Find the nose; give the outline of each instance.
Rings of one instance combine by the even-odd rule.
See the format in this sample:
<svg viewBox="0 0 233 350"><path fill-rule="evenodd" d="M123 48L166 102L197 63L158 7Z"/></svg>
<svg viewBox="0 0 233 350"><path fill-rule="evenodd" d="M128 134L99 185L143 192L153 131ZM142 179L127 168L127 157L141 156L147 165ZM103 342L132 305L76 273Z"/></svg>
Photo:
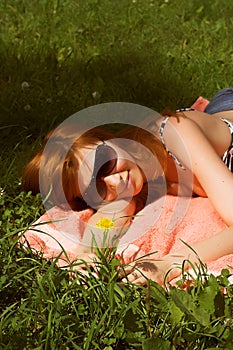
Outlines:
<svg viewBox="0 0 233 350"><path fill-rule="evenodd" d="M128 171L124 171L116 173L115 173L104 177L103 180L105 183L107 187L108 192L112 193L119 194L123 191L126 185L126 181L128 180Z"/></svg>

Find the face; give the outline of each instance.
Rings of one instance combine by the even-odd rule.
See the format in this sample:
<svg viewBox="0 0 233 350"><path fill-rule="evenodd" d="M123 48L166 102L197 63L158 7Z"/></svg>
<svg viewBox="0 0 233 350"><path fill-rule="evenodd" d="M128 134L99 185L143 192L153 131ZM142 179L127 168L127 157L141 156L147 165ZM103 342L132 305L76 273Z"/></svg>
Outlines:
<svg viewBox="0 0 233 350"><path fill-rule="evenodd" d="M117 199L130 198L138 194L141 190L145 181L145 176L139 167L128 153L121 148L117 146L110 141L107 141L91 148L86 148L82 149L82 161L78 175L80 191L82 194L85 201L90 202L97 202L103 200L107 202L113 201Z"/></svg>

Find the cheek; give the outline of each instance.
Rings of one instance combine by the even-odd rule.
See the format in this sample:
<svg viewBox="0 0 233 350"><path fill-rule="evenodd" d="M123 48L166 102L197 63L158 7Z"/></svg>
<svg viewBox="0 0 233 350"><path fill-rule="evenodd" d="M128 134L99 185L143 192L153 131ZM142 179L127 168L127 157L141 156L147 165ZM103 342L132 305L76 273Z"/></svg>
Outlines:
<svg viewBox="0 0 233 350"><path fill-rule="evenodd" d="M145 182L143 176L143 175L139 167L137 166L135 166L131 168L130 174L134 188L135 192L134 195L139 194L142 189Z"/></svg>
<svg viewBox="0 0 233 350"><path fill-rule="evenodd" d="M127 159L120 159L118 158L116 167L116 171L119 172L127 170L137 172L139 169L138 165L132 161Z"/></svg>
<svg viewBox="0 0 233 350"><path fill-rule="evenodd" d="M138 194L141 190L143 186L145 181L143 174L141 170L136 163L133 162L129 160L119 159L118 158L117 165L115 171L116 172L121 172L126 170L129 171L130 177L131 175L131 179L134 189L134 195Z"/></svg>
<svg viewBox="0 0 233 350"><path fill-rule="evenodd" d="M131 162L128 161L124 159L118 158L117 161L115 169L116 172L119 172L127 170L131 168L132 166Z"/></svg>

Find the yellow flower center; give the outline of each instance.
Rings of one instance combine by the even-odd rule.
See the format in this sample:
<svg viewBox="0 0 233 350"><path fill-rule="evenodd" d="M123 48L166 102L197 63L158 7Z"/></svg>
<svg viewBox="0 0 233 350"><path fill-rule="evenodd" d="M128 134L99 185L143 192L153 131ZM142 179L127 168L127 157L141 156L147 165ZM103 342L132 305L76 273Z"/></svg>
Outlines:
<svg viewBox="0 0 233 350"><path fill-rule="evenodd" d="M114 223L111 219L103 217L101 219L100 218L96 224L96 228L97 227L103 230L109 230L115 227L114 224Z"/></svg>

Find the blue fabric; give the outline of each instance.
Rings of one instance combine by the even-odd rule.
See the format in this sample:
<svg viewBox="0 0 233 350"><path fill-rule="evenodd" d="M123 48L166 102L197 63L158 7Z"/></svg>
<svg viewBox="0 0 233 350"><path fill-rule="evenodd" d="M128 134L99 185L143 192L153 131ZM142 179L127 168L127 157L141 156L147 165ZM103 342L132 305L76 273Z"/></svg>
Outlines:
<svg viewBox="0 0 233 350"><path fill-rule="evenodd" d="M211 114L223 111L232 110L233 110L233 87L229 87L224 89L223 89L214 95L210 102L206 107L204 111L205 112L209 114Z"/></svg>

